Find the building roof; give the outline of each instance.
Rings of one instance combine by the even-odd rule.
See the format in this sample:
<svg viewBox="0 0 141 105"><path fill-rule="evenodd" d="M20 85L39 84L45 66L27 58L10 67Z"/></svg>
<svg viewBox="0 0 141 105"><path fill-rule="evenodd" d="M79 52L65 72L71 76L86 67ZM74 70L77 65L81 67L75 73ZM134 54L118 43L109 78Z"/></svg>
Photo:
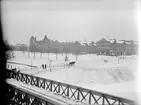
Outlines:
<svg viewBox="0 0 141 105"><path fill-rule="evenodd" d="M102 39L96 42L97 43L110 43L110 41L108 41L104 38L102 38Z"/></svg>

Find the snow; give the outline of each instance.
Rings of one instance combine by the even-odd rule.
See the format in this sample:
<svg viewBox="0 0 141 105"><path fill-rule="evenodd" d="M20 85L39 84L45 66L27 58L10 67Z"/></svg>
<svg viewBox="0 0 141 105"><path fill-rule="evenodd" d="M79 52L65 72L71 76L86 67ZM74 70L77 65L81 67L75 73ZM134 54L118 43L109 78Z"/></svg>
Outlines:
<svg viewBox="0 0 141 105"><path fill-rule="evenodd" d="M49 54L43 54L41 59L39 52L38 54L37 52L34 59L32 54L30 52L30 56L28 58L28 53L26 52L24 56L22 52L15 52L16 58L12 59L11 61L19 63L30 64L37 66L39 67L37 68L32 68L24 66L12 65L15 67L19 67L21 72L30 74L45 78L54 80L62 82L69 84L73 84L74 85L79 86L90 89L95 90L106 93L110 93L110 94L130 99L136 100L138 96L137 90L136 88L137 84L136 80L137 70L137 55L129 56L124 56L124 59L119 59L118 63L118 58L113 56L105 56L101 55L97 56L98 55L92 54L82 55L78 56L78 61L76 61L76 63L74 67L67 67L63 66L64 64L64 59L65 55L59 54L58 55L58 60L56 60L56 55L54 54L50 54L49 58L52 59L52 64L51 71L50 73L50 68L44 69L40 68L42 64L47 64L47 68L49 66L48 55ZM71 54L68 54L69 60L71 61L75 61L75 56ZM106 63L102 60L107 60L108 62Z"/></svg>

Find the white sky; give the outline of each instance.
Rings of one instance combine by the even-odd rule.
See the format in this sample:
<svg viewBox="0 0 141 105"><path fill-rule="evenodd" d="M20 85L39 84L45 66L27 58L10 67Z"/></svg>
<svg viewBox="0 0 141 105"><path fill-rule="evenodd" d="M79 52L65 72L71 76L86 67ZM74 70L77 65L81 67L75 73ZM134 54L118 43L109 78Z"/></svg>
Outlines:
<svg viewBox="0 0 141 105"><path fill-rule="evenodd" d="M45 34L50 38L54 40L65 41L72 41L76 40L83 41L85 37L88 41L97 41L104 37L106 38L108 36L111 38L115 38L119 40L123 39L130 40L137 40L138 34L138 25L139 17L138 19L139 7L139 0L27 0L29 1L23 0L4 0L1 2L2 8L2 18L4 37L5 35L10 44L22 43L29 44L29 39L32 35L37 37L38 40L42 40Z"/></svg>

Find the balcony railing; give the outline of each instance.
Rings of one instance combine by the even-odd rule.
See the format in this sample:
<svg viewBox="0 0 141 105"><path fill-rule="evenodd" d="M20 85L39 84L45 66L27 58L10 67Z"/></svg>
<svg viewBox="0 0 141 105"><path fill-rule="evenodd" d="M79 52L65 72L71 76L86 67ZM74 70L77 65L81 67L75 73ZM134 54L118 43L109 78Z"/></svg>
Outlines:
<svg viewBox="0 0 141 105"><path fill-rule="evenodd" d="M62 96L72 100L80 101L81 102L92 105L98 104L99 105L136 105L136 103L132 100L127 99L120 97L114 96L109 94L96 91L85 88L72 85L60 82L53 80L43 78L27 74L10 70L7 69L7 70L6 74L8 78L12 78L18 81L20 81L27 84L48 90L49 91L53 92L53 93L62 95Z"/></svg>

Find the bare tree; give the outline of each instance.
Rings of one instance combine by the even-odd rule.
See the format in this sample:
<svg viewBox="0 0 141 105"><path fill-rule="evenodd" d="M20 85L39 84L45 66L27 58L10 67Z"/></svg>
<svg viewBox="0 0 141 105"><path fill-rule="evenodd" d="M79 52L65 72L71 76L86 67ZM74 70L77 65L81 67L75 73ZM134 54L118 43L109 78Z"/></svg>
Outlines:
<svg viewBox="0 0 141 105"><path fill-rule="evenodd" d="M9 45L7 41L5 43L6 50L6 54L5 59L6 61L11 59L15 57L13 51L13 47Z"/></svg>
<svg viewBox="0 0 141 105"><path fill-rule="evenodd" d="M78 60L78 55L79 55L81 51L80 46L81 48L81 44L77 41L75 41L74 46L74 51L73 51L76 57L76 60Z"/></svg>

